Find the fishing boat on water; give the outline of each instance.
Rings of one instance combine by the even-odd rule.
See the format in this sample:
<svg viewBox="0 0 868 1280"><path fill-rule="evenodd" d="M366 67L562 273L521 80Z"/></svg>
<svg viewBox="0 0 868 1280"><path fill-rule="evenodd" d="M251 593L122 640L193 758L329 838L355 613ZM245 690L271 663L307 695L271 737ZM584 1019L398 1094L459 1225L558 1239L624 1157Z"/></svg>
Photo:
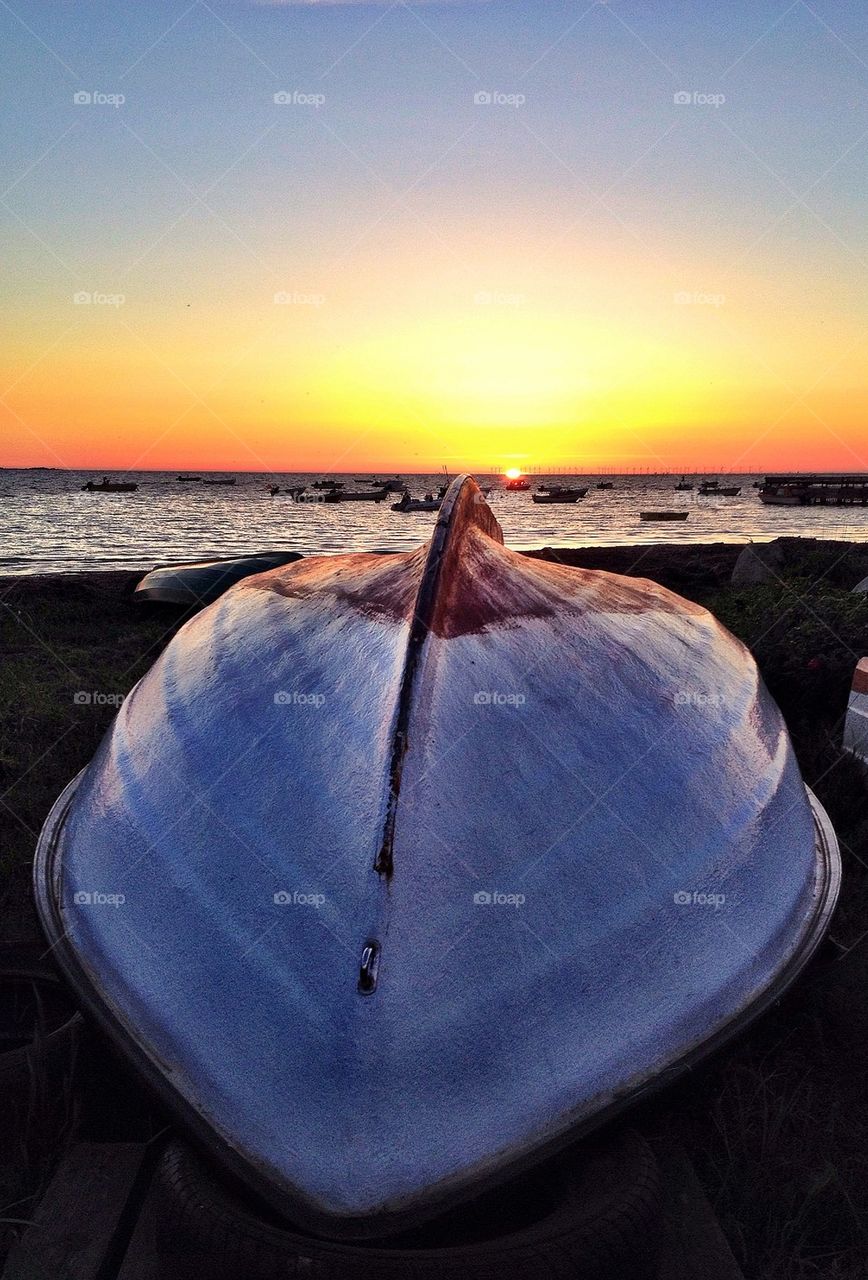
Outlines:
<svg viewBox="0 0 868 1280"><path fill-rule="evenodd" d="M317 556L243 580L185 625L126 700L93 760L56 801L38 842L34 884L41 921L55 957L85 1008L216 1162L290 1220L329 1238L369 1239L410 1227L534 1164L689 1067L780 997L822 940L836 897L841 867L833 829L801 778L784 722L748 651L706 611L651 582L536 560L505 548L500 527L471 479L452 484L428 543L409 553ZM520 760L522 786L504 787L505 771Z"/></svg>
<svg viewBox="0 0 868 1280"><path fill-rule="evenodd" d="M138 483L130 482L112 482L107 477L103 477L102 481L98 482L89 481L81 486L82 491L93 493L129 493L137 491L139 487Z"/></svg>
<svg viewBox="0 0 868 1280"><path fill-rule="evenodd" d="M389 495L390 491L384 487L380 489L372 490L349 491L344 489L337 490L340 502L383 502Z"/></svg>
<svg viewBox="0 0 868 1280"><path fill-rule="evenodd" d="M575 503L586 496L589 488L563 488L553 487L544 492L540 492L532 494L532 502L539 504L570 504Z"/></svg>
<svg viewBox="0 0 868 1280"><path fill-rule="evenodd" d="M345 482L339 482L329 479L321 479L313 483L313 488L319 490L336 490L345 488Z"/></svg>
<svg viewBox="0 0 868 1280"><path fill-rule="evenodd" d="M737 496L741 491L740 486L722 486L718 480L705 480L700 484L699 493L702 496L717 496L728 497Z"/></svg>
<svg viewBox="0 0 868 1280"><path fill-rule="evenodd" d="M504 489L510 492L519 492L528 491L531 487L530 482L524 477L512 477L505 480Z"/></svg>
<svg viewBox="0 0 868 1280"><path fill-rule="evenodd" d="M675 486L675 491L691 491L694 489L694 485L686 480L686 476L682 475L681 479Z"/></svg>
<svg viewBox="0 0 868 1280"><path fill-rule="evenodd" d="M610 490L614 488L614 483L610 481L601 481L597 483L596 488L599 490Z"/></svg>
<svg viewBox="0 0 868 1280"><path fill-rule="evenodd" d="M311 492L302 489L294 495L294 501L303 504L328 505L335 505L341 503L341 491L337 489L330 489Z"/></svg>
<svg viewBox="0 0 868 1280"><path fill-rule="evenodd" d="M202 477L198 475L193 475L179 474L177 477L177 481L183 483L202 482Z"/></svg>
<svg viewBox="0 0 868 1280"><path fill-rule="evenodd" d="M431 492L426 493L424 498L418 499L411 496L408 490L405 490L399 502L392 504L391 510L403 513L425 511L439 511L445 495L441 492L436 498Z"/></svg>
<svg viewBox="0 0 868 1280"><path fill-rule="evenodd" d="M278 495L282 492L288 495L294 499L305 492L306 486L290 486L284 487L282 491L280 486L276 484L267 485L267 492L273 497Z"/></svg>

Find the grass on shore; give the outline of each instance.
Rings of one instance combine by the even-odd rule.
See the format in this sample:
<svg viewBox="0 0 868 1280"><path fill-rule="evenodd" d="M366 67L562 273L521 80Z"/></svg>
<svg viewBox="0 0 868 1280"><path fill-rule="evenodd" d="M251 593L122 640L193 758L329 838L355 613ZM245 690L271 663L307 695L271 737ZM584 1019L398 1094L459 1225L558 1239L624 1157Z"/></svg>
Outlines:
<svg viewBox="0 0 868 1280"><path fill-rule="evenodd" d="M868 817L868 779L863 768L840 751L842 723L855 661L868 651L868 598L851 594L862 557L820 548L808 552L783 579L766 586L735 589L726 585L737 548L657 548L638 557L633 551L570 552L564 561L652 576L709 608L752 649L768 686L785 714L806 781L816 791L834 821L845 863L844 888L830 943L791 993L743 1037L641 1111L642 1123L676 1134L687 1147L747 1276L775 1280L862 1280L868 1244L868 958ZM178 612L150 612L129 596L135 574L94 574L52 579L0 581L0 818L4 833L0 871L0 932L6 943L43 950L30 904L29 871L39 827L61 788L91 757L116 708L98 698L126 694L179 626ZM75 693L90 693L90 701L76 701Z"/></svg>

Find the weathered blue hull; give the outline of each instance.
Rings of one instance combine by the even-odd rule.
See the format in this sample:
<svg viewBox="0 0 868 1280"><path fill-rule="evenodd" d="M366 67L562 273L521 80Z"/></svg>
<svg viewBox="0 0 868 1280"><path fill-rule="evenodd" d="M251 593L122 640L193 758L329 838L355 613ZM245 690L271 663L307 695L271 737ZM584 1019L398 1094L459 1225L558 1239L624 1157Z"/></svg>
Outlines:
<svg viewBox="0 0 868 1280"><path fill-rule="evenodd" d="M186 625L127 700L92 763L59 800L43 831L35 875L40 912L56 954L84 999L202 1142L281 1211L329 1236L375 1236L419 1220L553 1149L714 1046L780 993L820 940L837 893L839 862L833 831L802 783L785 727L747 651L706 612L649 582L560 567L509 552L473 481L454 482L429 545L412 554L315 558L242 582Z"/></svg>
<svg viewBox="0 0 868 1280"><path fill-rule="evenodd" d="M146 574L138 584L135 593L137 599L163 603L197 605L211 603L232 586L244 578L286 565L302 558L301 553L273 551L193 563L170 564L158 567Z"/></svg>

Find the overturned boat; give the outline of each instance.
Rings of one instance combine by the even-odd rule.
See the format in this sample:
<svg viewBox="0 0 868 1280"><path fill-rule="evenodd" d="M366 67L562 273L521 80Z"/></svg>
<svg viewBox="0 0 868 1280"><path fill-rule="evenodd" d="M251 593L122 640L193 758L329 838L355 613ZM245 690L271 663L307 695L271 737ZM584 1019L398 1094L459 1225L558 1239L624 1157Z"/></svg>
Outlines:
<svg viewBox="0 0 868 1280"><path fill-rule="evenodd" d="M504 548L499 525L470 478L453 482L429 543L409 554L315 557L244 580L185 625L127 699L93 761L59 798L41 834L34 876L38 907L52 949L82 1001L205 1148L281 1213L326 1236L363 1239L411 1226L557 1149L714 1048L782 993L821 940L837 895L840 862L833 830L800 776L784 723L748 652L705 611L650 582L535 560Z"/></svg>
<svg viewBox="0 0 868 1280"><path fill-rule="evenodd" d="M135 588L134 598L139 601L192 606L209 604L238 582L244 578L286 565L302 558L301 553L290 551L264 551L238 556L205 561L176 563L158 566L144 576Z"/></svg>

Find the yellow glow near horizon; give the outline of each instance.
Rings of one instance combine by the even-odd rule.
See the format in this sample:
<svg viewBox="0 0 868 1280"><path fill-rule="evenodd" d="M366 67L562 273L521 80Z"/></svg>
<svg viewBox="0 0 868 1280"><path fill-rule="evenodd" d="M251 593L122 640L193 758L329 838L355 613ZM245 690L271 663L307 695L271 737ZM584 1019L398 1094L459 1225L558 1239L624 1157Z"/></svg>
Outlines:
<svg viewBox="0 0 868 1280"><path fill-rule="evenodd" d="M272 287L226 284L197 308L169 310L160 290L121 309L79 308L70 331L67 315L30 315L0 356L0 384L9 388L0 416L1 463L116 468L324 471L494 471L557 467L691 469L710 466L868 468L863 452L864 352L856 315L786 307L791 281L734 280L722 306L679 302L671 274L624 248L535 257L532 229L520 260L508 244L492 244L468 280L467 269L420 260L417 245L395 246L386 275L377 255L321 284L322 305L274 305ZM481 281L509 280L510 290L476 292ZM685 263L686 279L702 278L697 264Z"/></svg>
<svg viewBox="0 0 868 1280"><path fill-rule="evenodd" d="M519 478L522 474L521 470L515 467L511 467L506 470L505 474L507 478L511 479L515 479Z"/></svg>

